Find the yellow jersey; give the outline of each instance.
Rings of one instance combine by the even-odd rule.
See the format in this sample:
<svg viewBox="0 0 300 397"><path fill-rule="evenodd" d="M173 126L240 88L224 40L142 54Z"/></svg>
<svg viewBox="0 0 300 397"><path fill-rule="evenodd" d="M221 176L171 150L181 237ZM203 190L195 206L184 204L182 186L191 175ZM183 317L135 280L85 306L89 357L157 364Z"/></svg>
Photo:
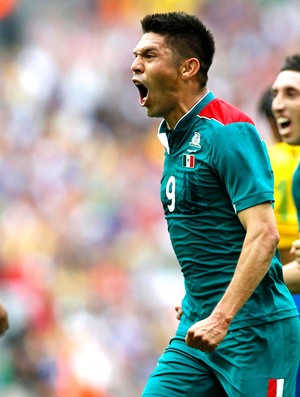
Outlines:
<svg viewBox="0 0 300 397"><path fill-rule="evenodd" d="M277 225L280 236L279 249L289 249L293 241L299 238L298 235L298 222L297 213L292 194L292 180L293 174L300 160L300 147L290 145L284 142L279 142L269 147L268 150L270 159L274 173L274 195L275 201L274 208Z"/></svg>

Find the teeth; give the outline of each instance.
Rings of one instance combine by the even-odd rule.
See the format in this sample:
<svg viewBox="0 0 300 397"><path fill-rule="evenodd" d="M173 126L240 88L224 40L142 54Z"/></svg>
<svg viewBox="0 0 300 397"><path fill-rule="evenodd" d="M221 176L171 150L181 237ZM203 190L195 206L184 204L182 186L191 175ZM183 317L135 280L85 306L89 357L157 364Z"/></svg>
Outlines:
<svg viewBox="0 0 300 397"><path fill-rule="evenodd" d="M289 119L285 117L281 117L277 118L277 123L280 124L288 123L289 121Z"/></svg>
<svg viewBox="0 0 300 397"><path fill-rule="evenodd" d="M280 134L282 135L286 135L290 133L291 124L291 120L287 117L286 117L280 116L282 117L278 117L276 120L279 130Z"/></svg>

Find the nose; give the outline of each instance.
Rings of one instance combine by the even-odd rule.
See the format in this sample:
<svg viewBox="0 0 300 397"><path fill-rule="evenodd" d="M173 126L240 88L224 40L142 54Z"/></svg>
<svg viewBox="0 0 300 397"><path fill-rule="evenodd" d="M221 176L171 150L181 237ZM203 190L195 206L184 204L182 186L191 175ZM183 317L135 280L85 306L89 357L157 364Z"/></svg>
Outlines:
<svg viewBox="0 0 300 397"><path fill-rule="evenodd" d="M131 65L131 69L134 73L138 74L136 73L142 73L143 69L143 65L139 56L136 56L134 60Z"/></svg>
<svg viewBox="0 0 300 397"><path fill-rule="evenodd" d="M285 106L284 98L279 93L275 96L274 97L272 103L272 109L274 112L282 110Z"/></svg>

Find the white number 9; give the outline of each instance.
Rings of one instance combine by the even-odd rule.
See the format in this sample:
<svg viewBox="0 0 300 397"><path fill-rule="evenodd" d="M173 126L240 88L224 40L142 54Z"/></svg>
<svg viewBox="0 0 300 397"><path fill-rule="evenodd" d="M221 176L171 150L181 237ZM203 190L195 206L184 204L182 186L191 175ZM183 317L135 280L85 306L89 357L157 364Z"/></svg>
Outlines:
<svg viewBox="0 0 300 397"><path fill-rule="evenodd" d="M171 200L171 202L168 206L169 211L172 212L174 211L175 207L175 191L176 183L175 178L174 176L170 176L166 186L166 195L169 200Z"/></svg>

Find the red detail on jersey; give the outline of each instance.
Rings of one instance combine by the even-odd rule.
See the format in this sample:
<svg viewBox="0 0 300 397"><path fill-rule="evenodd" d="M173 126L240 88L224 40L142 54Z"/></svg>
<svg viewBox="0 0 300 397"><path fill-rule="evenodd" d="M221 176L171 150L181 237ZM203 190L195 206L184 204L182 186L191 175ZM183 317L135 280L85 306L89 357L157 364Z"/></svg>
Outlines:
<svg viewBox="0 0 300 397"><path fill-rule="evenodd" d="M283 397L283 390L284 384L284 380L283 378L281 379L269 379L268 384L267 397Z"/></svg>
<svg viewBox="0 0 300 397"><path fill-rule="evenodd" d="M223 100L215 98L205 106L198 115L210 119L214 119L225 125L236 122L246 122L250 123L254 125L253 120L239 109Z"/></svg>
<svg viewBox="0 0 300 397"><path fill-rule="evenodd" d="M193 155L185 155L187 154L183 155L183 159L182 163L183 167L190 168L194 168L195 166L195 156Z"/></svg>
<svg viewBox="0 0 300 397"><path fill-rule="evenodd" d="M275 379L269 379L268 385L267 396L268 397L276 397L277 389L277 380Z"/></svg>

